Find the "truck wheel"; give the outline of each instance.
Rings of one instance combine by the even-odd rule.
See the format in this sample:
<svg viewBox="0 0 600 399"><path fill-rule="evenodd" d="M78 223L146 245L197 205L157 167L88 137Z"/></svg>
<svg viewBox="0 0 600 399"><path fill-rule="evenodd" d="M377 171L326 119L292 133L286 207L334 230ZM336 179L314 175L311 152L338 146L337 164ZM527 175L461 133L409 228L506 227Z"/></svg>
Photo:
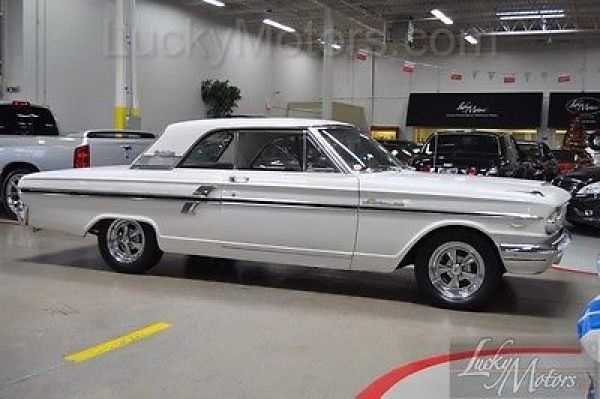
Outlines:
<svg viewBox="0 0 600 399"><path fill-rule="evenodd" d="M144 273L156 265L162 257L163 253L159 248L154 229L148 225L131 220L116 220L104 223L100 227L98 235L98 242L101 255L105 262L114 270L120 273L139 274Z"/></svg>
<svg viewBox="0 0 600 399"><path fill-rule="evenodd" d="M418 251L415 267L415 273L418 284L425 297L436 306L458 310L477 310L484 306L495 290L502 276L502 272L495 249L490 243L476 233L463 231L457 232L445 231L430 237Z"/></svg>
<svg viewBox="0 0 600 399"><path fill-rule="evenodd" d="M24 207L18 188L19 182L23 176L33 173L32 169L20 168L9 171L2 183L1 200L2 204L8 213L8 217L13 220L17 220L21 219L23 215Z"/></svg>

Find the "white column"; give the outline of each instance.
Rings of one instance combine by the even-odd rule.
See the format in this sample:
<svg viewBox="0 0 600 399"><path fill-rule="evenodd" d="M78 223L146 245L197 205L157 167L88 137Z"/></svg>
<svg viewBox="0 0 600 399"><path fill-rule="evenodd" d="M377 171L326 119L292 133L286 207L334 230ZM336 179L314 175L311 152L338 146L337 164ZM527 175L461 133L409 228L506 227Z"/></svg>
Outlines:
<svg viewBox="0 0 600 399"><path fill-rule="evenodd" d="M116 52L115 63L115 97L114 120L114 128L119 130L130 129L137 129L141 128L141 112L138 101L137 92L137 80L135 46L135 0L116 0L115 39L115 48Z"/></svg>
<svg viewBox="0 0 600 399"><path fill-rule="evenodd" d="M324 7L324 30L323 34L324 48L323 62L322 85L322 118L327 120L332 119L333 107L333 60L334 50L332 46L335 35L334 29L333 14L330 7Z"/></svg>
<svg viewBox="0 0 600 399"><path fill-rule="evenodd" d="M17 97L40 104L46 104L46 0L23 0L22 5L22 68L20 90ZM15 81L10 83L18 84Z"/></svg>

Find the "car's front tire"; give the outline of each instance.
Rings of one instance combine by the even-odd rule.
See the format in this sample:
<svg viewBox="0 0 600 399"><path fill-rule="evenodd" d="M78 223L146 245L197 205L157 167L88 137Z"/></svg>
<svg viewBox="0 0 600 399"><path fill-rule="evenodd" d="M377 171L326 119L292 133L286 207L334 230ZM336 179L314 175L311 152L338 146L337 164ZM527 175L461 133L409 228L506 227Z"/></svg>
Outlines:
<svg viewBox="0 0 600 399"><path fill-rule="evenodd" d="M132 220L115 220L102 223L98 231L98 242L101 255L105 262L114 270L120 273L139 274L145 273L157 264L161 259L163 254L159 247L154 229L149 225Z"/></svg>
<svg viewBox="0 0 600 399"><path fill-rule="evenodd" d="M430 236L423 244L417 254L415 265L415 273L418 284L424 296L434 305L444 308L459 310L479 310L486 304L497 287L502 275L502 268L495 247L487 240L477 233L469 231L453 231L447 230Z"/></svg>

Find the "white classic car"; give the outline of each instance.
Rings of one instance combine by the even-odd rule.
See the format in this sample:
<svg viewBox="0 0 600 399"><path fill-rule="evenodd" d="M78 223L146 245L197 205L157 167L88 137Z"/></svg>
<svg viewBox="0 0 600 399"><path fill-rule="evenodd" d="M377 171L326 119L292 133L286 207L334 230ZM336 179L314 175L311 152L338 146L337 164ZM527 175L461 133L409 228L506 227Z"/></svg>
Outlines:
<svg viewBox="0 0 600 399"><path fill-rule="evenodd" d="M97 234L102 257L118 272L141 273L156 265L164 252L232 259L343 269L391 272L403 266L414 265L417 280L424 295L438 306L469 310L484 305L505 272L539 274L559 260L570 238L563 227L568 193L548 184L508 179L428 174L403 170L391 154L350 125L330 121L283 119L228 119L185 122L169 126L160 139L130 166L39 173L24 177L19 184L26 207L26 223L34 227L80 235Z"/></svg>

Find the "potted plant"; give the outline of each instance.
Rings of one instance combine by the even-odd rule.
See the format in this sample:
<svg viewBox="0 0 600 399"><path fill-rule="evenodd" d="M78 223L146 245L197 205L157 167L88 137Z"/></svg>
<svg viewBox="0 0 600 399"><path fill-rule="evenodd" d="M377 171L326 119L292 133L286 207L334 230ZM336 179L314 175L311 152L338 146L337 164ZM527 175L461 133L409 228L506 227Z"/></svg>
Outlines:
<svg viewBox="0 0 600 399"><path fill-rule="evenodd" d="M239 88L229 84L229 81L209 80L202 81L201 91L202 99L207 107L207 116L210 118L221 118L230 117L238 106L238 103L241 99L241 93Z"/></svg>

